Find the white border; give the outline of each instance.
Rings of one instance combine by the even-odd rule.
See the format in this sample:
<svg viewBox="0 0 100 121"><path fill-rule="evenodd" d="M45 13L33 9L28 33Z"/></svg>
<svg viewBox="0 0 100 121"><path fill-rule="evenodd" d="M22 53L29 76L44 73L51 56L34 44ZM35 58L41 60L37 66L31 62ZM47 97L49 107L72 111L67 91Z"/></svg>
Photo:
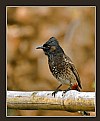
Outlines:
<svg viewBox="0 0 100 121"><path fill-rule="evenodd" d="M7 8L12 7L94 7L95 9L95 19L94 17L95 21L95 114L96 112L96 6L6 6L6 96L7 94ZM96 115L94 116L7 116L7 102L6 105L6 117L71 117L69 118L74 117L80 117L78 118L83 117L81 118L88 117L96 117Z"/></svg>

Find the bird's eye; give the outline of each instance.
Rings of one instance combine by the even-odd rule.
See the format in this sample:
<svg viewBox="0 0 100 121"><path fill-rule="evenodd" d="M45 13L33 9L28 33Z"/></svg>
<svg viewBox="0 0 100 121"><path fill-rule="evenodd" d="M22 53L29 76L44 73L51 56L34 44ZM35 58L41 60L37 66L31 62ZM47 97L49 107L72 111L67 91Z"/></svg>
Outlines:
<svg viewBox="0 0 100 121"><path fill-rule="evenodd" d="M48 48L50 48L49 44L47 47Z"/></svg>
<svg viewBox="0 0 100 121"><path fill-rule="evenodd" d="M45 44L43 46L45 50L50 50L51 47L49 46L51 45Z"/></svg>

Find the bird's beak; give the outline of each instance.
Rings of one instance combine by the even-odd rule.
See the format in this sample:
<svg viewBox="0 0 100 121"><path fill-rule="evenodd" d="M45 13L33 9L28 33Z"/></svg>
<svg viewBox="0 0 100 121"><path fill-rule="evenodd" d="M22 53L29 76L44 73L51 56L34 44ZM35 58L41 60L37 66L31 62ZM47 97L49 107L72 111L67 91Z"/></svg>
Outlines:
<svg viewBox="0 0 100 121"><path fill-rule="evenodd" d="M44 47L43 46L39 46L35 49L44 49Z"/></svg>

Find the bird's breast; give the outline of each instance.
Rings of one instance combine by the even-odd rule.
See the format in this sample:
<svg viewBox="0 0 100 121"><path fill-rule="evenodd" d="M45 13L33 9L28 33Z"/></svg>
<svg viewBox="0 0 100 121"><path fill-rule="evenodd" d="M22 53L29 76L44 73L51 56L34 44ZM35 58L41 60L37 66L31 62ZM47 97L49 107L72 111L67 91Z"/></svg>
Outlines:
<svg viewBox="0 0 100 121"><path fill-rule="evenodd" d="M70 84L70 82L75 82L76 81L76 77L75 76L72 72L68 65L68 62L66 61L62 58L58 58L54 59L54 58L51 60L49 60L49 67L51 72L55 78L63 84Z"/></svg>

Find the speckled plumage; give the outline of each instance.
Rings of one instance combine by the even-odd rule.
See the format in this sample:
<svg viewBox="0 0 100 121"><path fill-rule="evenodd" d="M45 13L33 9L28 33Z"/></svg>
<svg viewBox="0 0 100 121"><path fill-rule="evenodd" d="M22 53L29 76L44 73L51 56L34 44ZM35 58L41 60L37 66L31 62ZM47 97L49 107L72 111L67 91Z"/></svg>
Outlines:
<svg viewBox="0 0 100 121"><path fill-rule="evenodd" d="M54 55L53 57L53 55L48 58L48 62L50 70L55 78L59 81L62 83L60 84L66 84L71 85L72 83L72 85L76 83L77 82L79 87L82 88L81 85L80 78L78 73L70 58L63 53L59 55Z"/></svg>
<svg viewBox="0 0 100 121"><path fill-rule="evenodd" d="M44 53L48 56L48 62L50 70L53 75L60 83L64 85L65 84L69 85L70 87L77 84L76 88L79 89L79 87L82 88L81 85L80 78L78 73L75 67L70 58L66 55L65 54L63 50L60 46L56 38L55 37L51 37L43 46L36 48L39 49L43 49Z"/></svg>

